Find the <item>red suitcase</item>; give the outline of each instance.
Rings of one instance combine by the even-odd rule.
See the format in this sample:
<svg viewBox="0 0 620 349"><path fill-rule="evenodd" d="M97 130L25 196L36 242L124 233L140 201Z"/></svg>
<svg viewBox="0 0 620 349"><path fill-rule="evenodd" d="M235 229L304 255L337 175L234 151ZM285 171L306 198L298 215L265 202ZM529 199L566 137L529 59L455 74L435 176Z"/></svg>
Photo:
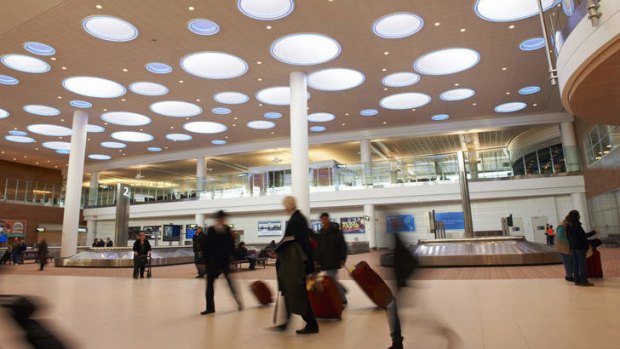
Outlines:
<svg viewBox="0 0 620 349"><path fill-rule="evenodd" d="M314 313L317 318L328 319L341 319L341 315L344 308L342 300L336 283L333 279L325 275L319 274L308 277L307 288L310 304Z"/></svg>
<svg viewBox="0 0 620 349"><path fill-rule="evenodd" d="M379 307L385 309L393 299L393 295L390 289L385 282L365 261L361 261L349 270L351 276L357 283L371 300Z"/></svg>
<svg viewBox="0 0 620 349"><path fill-rule="evenodd" d="M586 259L586 268L587 276L593 278L603 278L602 262L601 261L600 253L597 249L593 249L592 254L589 258Z"/></svg>
<svg viewBox="0 0 620 349"><path fill-rule="evenodd" d="M268 305L273 302L272 294L270 289L263 281L257 280L250 284L250 288L252 292L255 296L260 304L264 306Z"/></svg>

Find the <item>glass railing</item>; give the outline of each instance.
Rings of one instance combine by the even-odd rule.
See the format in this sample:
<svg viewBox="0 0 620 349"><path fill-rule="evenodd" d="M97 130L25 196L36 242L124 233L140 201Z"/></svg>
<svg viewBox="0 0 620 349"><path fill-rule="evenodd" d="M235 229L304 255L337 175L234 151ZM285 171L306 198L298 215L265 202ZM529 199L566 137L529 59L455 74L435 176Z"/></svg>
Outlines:
<svg viewBox="0 0 620 349"><path fill-rule="evenodd" d="M50 184L31 181L15 178L0 178L0 202L16 203L21 204L37 205L63 207L64 205L64 189L62 184ZM83 204L88 193L88 188L82 188L81 198Z"/></svg>
<svg viewBox="0 0 620 349"><path fill-rule="evenodd" d="M564 42L582 19L588 15L588 0L568 0L560 2L553 8L546 12L549 34L550 43L552 44L552 51L557 60L557 58ZM593 1L596 3L601 2L598 0Z"/></svg>

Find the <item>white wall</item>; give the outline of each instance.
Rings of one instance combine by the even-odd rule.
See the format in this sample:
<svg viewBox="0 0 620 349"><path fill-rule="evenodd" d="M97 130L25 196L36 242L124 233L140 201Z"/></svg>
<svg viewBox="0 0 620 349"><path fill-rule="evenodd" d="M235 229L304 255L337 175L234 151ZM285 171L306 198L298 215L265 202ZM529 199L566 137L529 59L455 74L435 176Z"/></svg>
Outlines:
<svg viewBox="0 0 620 349"><path fill-rule="evenodd" d="M609 234L620 234L620 190L614 191L599 195L590 199L589 202L592 229L596 230L599 234L597 236L598 238L605 237Z"/></svg>

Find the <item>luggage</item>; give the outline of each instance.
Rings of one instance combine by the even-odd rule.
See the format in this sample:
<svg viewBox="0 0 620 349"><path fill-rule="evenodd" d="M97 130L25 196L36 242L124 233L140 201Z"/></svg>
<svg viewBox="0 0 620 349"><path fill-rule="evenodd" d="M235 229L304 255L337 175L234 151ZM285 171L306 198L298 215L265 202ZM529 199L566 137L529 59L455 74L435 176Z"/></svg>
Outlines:
<svg viewBox="0 0 620 349"><path fill-rule="evenodd" d="M268 286L264 282L257 280L250 284L250 288L252 292L255 296L260 304L264 306L271 304L273 301L272 293Z"/></svg>
<svg viewBox="0 0 620 349"><path fill-rule="evenodd" d="M602 262L601 261L600 252L596 249L592 249L592 256L586 259L586 272L588 277L595 278L603 278Z"/></svg>
<svg viewBox="0 0 620 349"><path fill-rule="evenodd" d="M317 318L328 319L336 319L340 320L342 312L344 309L343 302L336 281L323 273L319 273L308 278L306 286L307 286L308 296L313 312Z"/></svg>
<svg viewBox="0 0 620 349"><path fill-rule="evenodd" d="M361 261L348 271L351 276L373 302L380 308L386 309L389 303L392 302L393 298L392 292L385 282L365 261Z"/></svg>

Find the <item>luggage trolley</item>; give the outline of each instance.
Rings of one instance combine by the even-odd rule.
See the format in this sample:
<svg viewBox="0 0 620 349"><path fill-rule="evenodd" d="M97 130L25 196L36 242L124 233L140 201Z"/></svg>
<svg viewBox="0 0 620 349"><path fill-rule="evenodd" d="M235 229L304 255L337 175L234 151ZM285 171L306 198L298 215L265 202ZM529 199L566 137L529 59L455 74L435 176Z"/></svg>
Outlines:
<svg viewBox="0 0 620 349"><path fill-rule="evenodd" d="M139 256L139 262L138 267L134 266L133 277L138 279L139 271L143 265L146 273L146 278L151 278L152 276L152 265L151 260L152 258L150 254L147 255Z"/></svg>

